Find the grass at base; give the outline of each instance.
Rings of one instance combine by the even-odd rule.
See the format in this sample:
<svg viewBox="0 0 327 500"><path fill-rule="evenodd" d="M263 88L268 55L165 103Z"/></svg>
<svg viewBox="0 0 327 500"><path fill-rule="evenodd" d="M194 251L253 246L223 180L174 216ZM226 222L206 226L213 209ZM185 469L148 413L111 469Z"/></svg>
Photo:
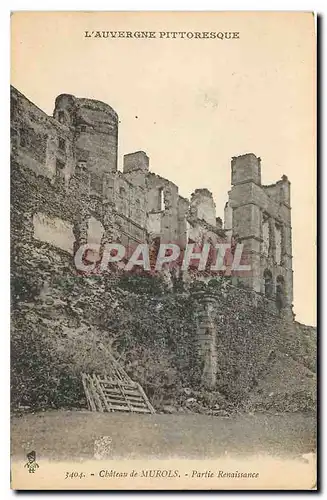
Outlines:
<svg viewBox="0 0 327 500"><path fill-rule="evenodd" d="M223 455L262 453L280 456L296 456L316 450L316 415L309 413L287 413L279 415L258 414L250 415L239 415L231 418L213 417L203 415L183 414L170 415L164 414L146 415L123 413L95 413L84 411L53 410L11 418L11 439L12 457L18 459L26 456L27 451L35 450L38 458L45 458L58 460L69 459L79 460L93 458L95 439L101 436L110 436L112 440L112 458L161 458L173 457L186 458L212 458Z"/></svg>

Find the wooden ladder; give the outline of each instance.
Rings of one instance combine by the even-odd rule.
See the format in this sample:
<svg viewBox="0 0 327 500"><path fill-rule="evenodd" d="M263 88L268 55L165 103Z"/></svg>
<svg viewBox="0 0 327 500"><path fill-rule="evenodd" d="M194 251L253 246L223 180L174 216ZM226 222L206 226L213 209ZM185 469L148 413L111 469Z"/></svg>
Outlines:
<svg viewBox="0 0 327 500"><path fill-rule="evenodd" d="M89 409L92 411L107 412L122 411L140 413L156 413L140 384L131 380L128 376L120 377L121 376L111 377L104 375L88 374L82 373L82 381Z"/></svg>

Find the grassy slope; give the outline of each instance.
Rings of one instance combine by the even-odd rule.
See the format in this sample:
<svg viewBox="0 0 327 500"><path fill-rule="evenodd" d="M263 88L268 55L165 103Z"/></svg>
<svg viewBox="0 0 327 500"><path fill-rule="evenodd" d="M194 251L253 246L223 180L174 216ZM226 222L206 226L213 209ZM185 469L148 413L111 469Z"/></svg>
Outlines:
<svg viewBox="0 0 327 500"><path fill-rule="evenodd" d="M22 458L31 448L35 450L39 458L62 459L85 459L93 457L93 444L95 439L101 436L112 436L112 458L136 458L140 457L163 458L167 457L210 458L226 454L240 454L266 453L285 456L295 456L315 450L315 418L313 414L292 413L281 415L241 415L231 418L223 418L189 414L166 415L162 414L151 415L92 413L85 411L48 411L13 418L11 430L12 454L14 458Z"/></svg>

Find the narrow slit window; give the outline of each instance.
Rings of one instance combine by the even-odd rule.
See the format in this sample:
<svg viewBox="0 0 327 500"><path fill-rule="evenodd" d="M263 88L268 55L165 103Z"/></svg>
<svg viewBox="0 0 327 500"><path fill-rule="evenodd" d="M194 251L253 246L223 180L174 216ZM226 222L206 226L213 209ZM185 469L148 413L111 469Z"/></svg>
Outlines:
<svg viewBox="0 0 327 500"><path fill-rule="evenodd" d="M273 292L273 280L271 271L267 270L265 270L264 275L264 282L265 296L269 298L272 296Z"/></svg>
<svg viewBox="0 0 327 500"><path fill-rule="evenodd" d="M158 209L159 211L163 211L164 209L164 197L163 188L160 188L159 191L158 205Z"/></svg>
<svg viewBox="0 0 327 500"><path fill-rule="evenodd" d="M67 151L66 150L66 143L65 139L61 138L60 137L58 142L59 148L59 150L63 152Z"/></svg>
<svg viewBox="0 0 327 500"><path fill-rule="evenodd" d="M28 145L28 141L27 132L25 129L21 129L20 132L20 146L22 147L26 147Z"/></svg>
<svg viewBox="0 0 327 500"><path fill-rule="evenodd" d="M65 123L65 115L64 111L60 110L58 113L58 121L63 124Z"/></svg>
<svg viewBox="0 0 327 500"><path fill-rule="evenodd" d="M65 163L57 159L56 162L56 172L58 176L62 176L63 175L63 171L65 167Z"/></svg>

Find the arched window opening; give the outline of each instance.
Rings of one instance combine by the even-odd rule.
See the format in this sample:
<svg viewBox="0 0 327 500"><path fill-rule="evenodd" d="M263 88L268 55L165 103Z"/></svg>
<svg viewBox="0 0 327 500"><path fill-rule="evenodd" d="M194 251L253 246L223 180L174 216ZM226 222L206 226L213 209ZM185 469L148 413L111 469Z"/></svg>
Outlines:
<svg viewBox="0 0 327 500"><path fill-rule="evenodd" d="M267 214L263 214L262 235L262 239L263 239L261 247L262 253L265 257L268 257L269 253L270 243L270 234L269 221L269 217Z"/></svg>
<svg viewBox="0 0 327 500"><path fill-rule="evenodd" d="M58 120L61 124L65 124L66 120L65 112L62 110L61 109L58 113Z"/></svg>
<svg viewBox="0 0 327 500"><path fill-rule="evenodd" d="M271 271L270 271L266 269L264 272L264 278L265 296L267 297L271 297L273 292L273 282L272 275Z"/></svg>
<svg viewBox="0 0 327 500"><path fill-rule="evenodd" d="M163 188L159 188L158 195L158 211L163 211L165 207L164 206L164 195Z"/></svg>
<svg viewBox="0 0 327 500"><path fill-rule="evenodd" d="M140 220L142 215L141 210L141 204L139 199L136 199L135 204L135 211L137 220Z"/></svg>
<svg viewBox="0 0 327 500"><path fill-rule="evenodd" d="M149 257L151 269L154 269L156 264L157 256L159 251L160 245L160 237L156 237L150 242Z"/></svg>
<svg viewBox="0 0 327 500"><path fill-rule="evenodd" d="M121 186L119 189L120 201L119 205L120 207L121 212L125 215L128 215L128 206L127 193L124 187Z"/></svg>
<svg viewBox="0 0 327 500"><path fill-rule="evenodd" d="M282 248L282 227L280 224L276 224L275 227L275 244L276 252L275 259L277 264L279 265L281 264Z"/></svg>
<svg viewBox="0 0 327 500"><path fill-rule="evenodd" d="M284 276L278 276L276 282L276 303L279 310L285 307L285 297L286 299L285 290L285 281L283 277Z"/></svg>

